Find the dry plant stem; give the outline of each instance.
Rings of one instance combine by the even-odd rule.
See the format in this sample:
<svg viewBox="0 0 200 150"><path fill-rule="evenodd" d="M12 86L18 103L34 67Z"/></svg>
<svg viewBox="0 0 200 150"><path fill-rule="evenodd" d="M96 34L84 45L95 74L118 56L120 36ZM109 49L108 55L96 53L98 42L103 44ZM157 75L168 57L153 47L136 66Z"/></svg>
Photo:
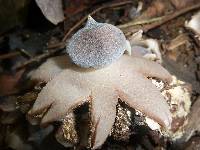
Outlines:
<svg viewBox="0 0 200 150"><path fill-rule="evenodd" d="M38 56L36 56L27 61L20 65L15 67L14 70L18 70L22 69L31 64L35 62L40 62L41 60L53 55L56 53L60 52L64 49L54 49L56 50L52 50L46 53L42 54Z"/></svg>
<svg viewBox="0 0 200 150"><path fill-rule="evenodd" d="M146 20L135 21L131 21L125 24L120 25L116 26L121 29L126 28L132 26L140 25L144 24L148 24L153 23L159 21L163 19L163 17L156 17L158 18L154 18Z"/></svg>
<svg viewBox="0 0 200 150"><path fill-rule="evenodd" d="M21 53L23 55L28 58L32 58L32 55L27 51L23 49L19 49L19 50Z"/></svg>
<svg viewBox="0 0 200 150"><path fill-rule="evenodd" d="M7 59L19 56L23 56L29 58L31 58L31 56L27 51L23 49L20 49L14 52L12 52L5 54L0 55L0 60Z"/></svg>
<svg viewBox="0 0 200 150"><path fill-rule="evenodd" d="M84 17L78 22L67 32L62 40L62 42L66 41L66 40L71 33L77 28L81 25L82 25L85 20L87 20L88 16L88 15L92 15L91 16L103 9L114 7L117 7L122 5L131 4L134 2L130 1L123 1L125 2L113 3L109 4L105 4L96 9L90 13L86 16Z"/></svg>
<svg viewBox="0 0 200 150"><path fill-rule="evenodd" d="M18 56L22 53L19 52L11 52L13 53L4 54L0 55L0 60L11 58Z"/></svg>
<svg viewBox="0 0 200 150"><path fill-rule="evenodd" d="M145 32L146 32L152 29L162 25L163 24L177 17L186 13L190 11L196 10L196 9L200 8L200 3L197 3L197 4L183 8L183 9L176 11L175 12L162 17L161 16L161 20L153 23L144 25L139 28L141 29ZM130 31L135 32L135 29L131 29L134 27L131 27L139 24L127 24L129 25L122 25L127 27L125 28L130 28L129 32Z"/></svg>
<svg viewBox="0 0 200 150"><path fill-rule="evenodd" d="M66 43L67 42L60 42L58 43L52 44L47 46L48 49L63 48L64 48L64 47Z"/></svg>

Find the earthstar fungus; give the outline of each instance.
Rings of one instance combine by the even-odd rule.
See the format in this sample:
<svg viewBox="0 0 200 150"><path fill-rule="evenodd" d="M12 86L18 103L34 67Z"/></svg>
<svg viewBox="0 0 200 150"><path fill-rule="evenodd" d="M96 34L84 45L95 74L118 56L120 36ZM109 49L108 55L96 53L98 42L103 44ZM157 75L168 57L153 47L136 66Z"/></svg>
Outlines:
<svg viewBox="0 0 200 150"><path fill-rule="evenodd" d="M91 24L87 22L86 27L87 32L85 39L96 38L89 41L84 41L84 37L80 35L83 29L79 30L72 38L67 47L67 51L70 57L66 56L60 56L49 59L31 74L31 80L42 80L48 82L39 94L36 101L28 114L33 116L40 114L45 110L47 110L42 119L40 124L47 124L54 121L58 121L76 108L84 103L88 102L90 106L91 120L91 146L94 150L103 144L110 133L115 121L116 113L116 107L119 98L133 108L140 111L147 116L160 124L161 126L169 128L172 120L168 104L159 91L151 82L147 77L155 77L167 82L170 82L172 78L168 71L164 69L161 65L140 57L126 55L122 55L126 47L126 40L120 30L113 26L108 24L93 27L94 32L90 32L88 27ZM111 37L115 38L115 40L109 39L107 35L111 31ZM105 30L107 34L101 33L101 30ZM79 38L83 39L83 43L82 44ZM114 46L109 42L115 42ZM118 37L112 34L119 34ZM96 23L93 19L91 23ZM118 33L112 33L116 31Z"/></svg>

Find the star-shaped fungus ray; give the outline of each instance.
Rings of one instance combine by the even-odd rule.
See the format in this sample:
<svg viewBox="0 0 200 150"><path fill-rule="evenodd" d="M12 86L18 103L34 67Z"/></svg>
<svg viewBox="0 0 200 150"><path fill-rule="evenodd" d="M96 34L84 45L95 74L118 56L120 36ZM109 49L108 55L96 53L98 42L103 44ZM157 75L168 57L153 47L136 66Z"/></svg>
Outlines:
<svg viewBox="0 0 200 150"><path fill-rule="evenodd" d="M71 65L71 62L67 55L62 55L64 56L59 56L51 58L48 59L48 60L35 70L31 71L28 75L31 79L32 80L47 82L54 78L55 76Z"/></svg>
<svg viewBox="0 0 200 150"><path fill-rule="evenodd" d="M99 88L92 92L91 101L91 107L92 125L93 128L91 132L92 132L90 137L91 139L91 145L93 149L95 149L99 147L105 142L106 138L110 133L116 117L116 106L118 102L118 97L117 93L114 89L110 89L105 87L97 87Z"/></svg>
<svg viewBox="0 0 200 150"><path fill-rule="evenodd" d="M39 94L37 99L33 107L29 112L29 114L37 114L41 112L45 109L48 108L48 112L44 116L41 123L44 124L61 119L74 108L88 100L89 100L90 92L87 88L88 87L82 87L82 85L80 84L78 79L72 78L72 79L69 77L67 72L63 71L63 72L59 74L59 75L49 82L47 84L42 90Z"/></svg>
<svg viewBox="0 0 200 150"><path fill-rule="evenodd" d="M153 61L146 59L142 57L130 56L125 56L120 59L123 59L123 63L124 67L129 67L126 69L128 69L133 72L134 71L138 72L142 74L146 77L155 77L162 80L168 82L169 84L172 80L171 74L164 68L159 64Z"/></svg>
<svg viewBox="0 0 200 150"><path fill-rule="evenodd" d="M169 111L164 111L162 110L167 110L169 109L168 104L167 106L165 100L163 97L157 89L151 82L151 81L143 77L139 74L136 72L132 73L134 74L126 73L122 73L120 77L121 79L118 86L119 86L119 91L118 89L120 99L125 102L132 107L142 112L143 113L147 116L152 116L150 117L155 120L160 124L169 127L172 120L171 115ZM134 86L129 86L132 85Z"/></svg>
<svg viewBox="0 0 200 150"><path fill-rule="evenodd" d="M156 77L166 81L171 81L171 75L160 65L154 62L137 57L123 55L119 60L104 68L98 69L84 69L77 66L72 63L67 63L65 68L60 74L58 70L57 74L49 68L51 66L45 67L45 63L40 67L46 70L49 77L53 77L42 90L39 94L37 99L33 107L29 112L29 115L36 115L47 109L46 113L42 119L41 123L46 124L60 119L77 107L86 101L90 102L90 106L92 126L91 142L94 149L102 145L108 136L114 123L116 112L116 106L118 97L120 97L122 101L124 101L132 107L158 122L161 125L166 127L171 124L171 116L167 102L164 99L159 91L146 77ZM53 68L58 68L57 63L53 63ZM39 76L40 78L45 74L43 71ZM48 67L50 70L48 73ZM39 70L37 74L40 74ZM52 73L55 75L50 75Z"/></svg>

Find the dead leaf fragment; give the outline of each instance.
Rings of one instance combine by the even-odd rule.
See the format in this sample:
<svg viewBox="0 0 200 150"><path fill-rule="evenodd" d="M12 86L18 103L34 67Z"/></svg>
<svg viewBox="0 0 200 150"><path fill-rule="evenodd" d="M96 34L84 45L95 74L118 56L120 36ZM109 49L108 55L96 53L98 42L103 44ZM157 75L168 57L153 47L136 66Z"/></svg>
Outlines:
<svg viewBox="0 0 200 150"><path fill-rule="evenodd" d="M56 25L57 24L60 22L62 22L64 19L64 15L62 3L62 0L36 0L36 2L39 7L46 18L51 22Z"/></svg>
<svg viewBox="0 0 200 150"><path fill-rule="evenodd" d="M181 34L179 35L175 38L165 44L163 44L163 47L165 47L167 51L166 54L171 60L176 61L177 61L178 57L180 57L181 54L184 48L188 47L192 44L190 44L190 40L187 34Z"/></svg>
<svg viewBox="0 0 200 150"><path fill-rule="evenodd" d="M171 40L167 45L166 43L166 49L170 51L176 50L176 48L180 46L185 44L189 44L189 38L187 34L181 34L179 35L175 38Z"/></svg>
<svg viewBox="0 0 200 150"><path fill-rule="evenodd" d="M164 12L166 8L166 3L165 5L164 1L160 0L157 0L153 1L150 5L137 19L138 20L142 20L151 18L162 15Z"/></svg>
<svg viewBox="0 0 200 150"><path fill-rule="evenodd" d="M174 7L178 9L184 8L185 7L189 5L192 5L195 1L199 1L197 0L170 0Z"/></svg>

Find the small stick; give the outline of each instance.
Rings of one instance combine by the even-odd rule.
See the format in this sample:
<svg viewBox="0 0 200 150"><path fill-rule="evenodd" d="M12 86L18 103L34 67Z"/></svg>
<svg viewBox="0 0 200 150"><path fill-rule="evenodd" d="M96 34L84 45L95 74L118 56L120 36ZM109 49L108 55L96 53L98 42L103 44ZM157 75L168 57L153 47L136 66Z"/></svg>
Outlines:
<svg viewBox="0 0 200 150"><path fill-rule="evenodd" d="M0 60L6 59L14 57L19 56L21 53L17 51L18 52L13 52L6 54L4 54L0 55Z"/></svg>
<svg viewBox="0 0 200 150"><path fill-rule="evenodd" d="M132 21L129 22L125 24L120 25L116 26L121 29L126 28L133 26L147 24L153 23L159 21L163 19L163 17L156 17L158 18L153 18L146 20Z"/></svg>
<svg viewBox="0 0 200 150"><path fill-rule="evenodd" d="M64 48L64 47L66 44L66 42L60 42L58 43L52 44L47 46L48 49L60 48Z"/></svg>
<svg viewBox="0 0 200 150"><path fill-rule="evenodd" d="M28 58L32 58L32 56L29 52L24 49L19 49L19 52L21 52L21 54Z"/></svg>
<svg viewBox="0 0 200 150"><path fill-rule="evenodd" d="M31 58L31 56L28 52L23 49L18 49L17 51L5 54L0 55L0 60L11 58L19 56L23 55L21 56L27 56L25 57Z"/></svg>
<svg viewBox="0 0 200 150"><path fill-rule="evenodd" d="M60 52L64 49L55 49L57 50L52 50L46 53L44 53L40 55L34 57L29 60L18 66L14 67L14 70L19 70L35 62L39 62L44 59L55 54L56 53Z"/></svg>

